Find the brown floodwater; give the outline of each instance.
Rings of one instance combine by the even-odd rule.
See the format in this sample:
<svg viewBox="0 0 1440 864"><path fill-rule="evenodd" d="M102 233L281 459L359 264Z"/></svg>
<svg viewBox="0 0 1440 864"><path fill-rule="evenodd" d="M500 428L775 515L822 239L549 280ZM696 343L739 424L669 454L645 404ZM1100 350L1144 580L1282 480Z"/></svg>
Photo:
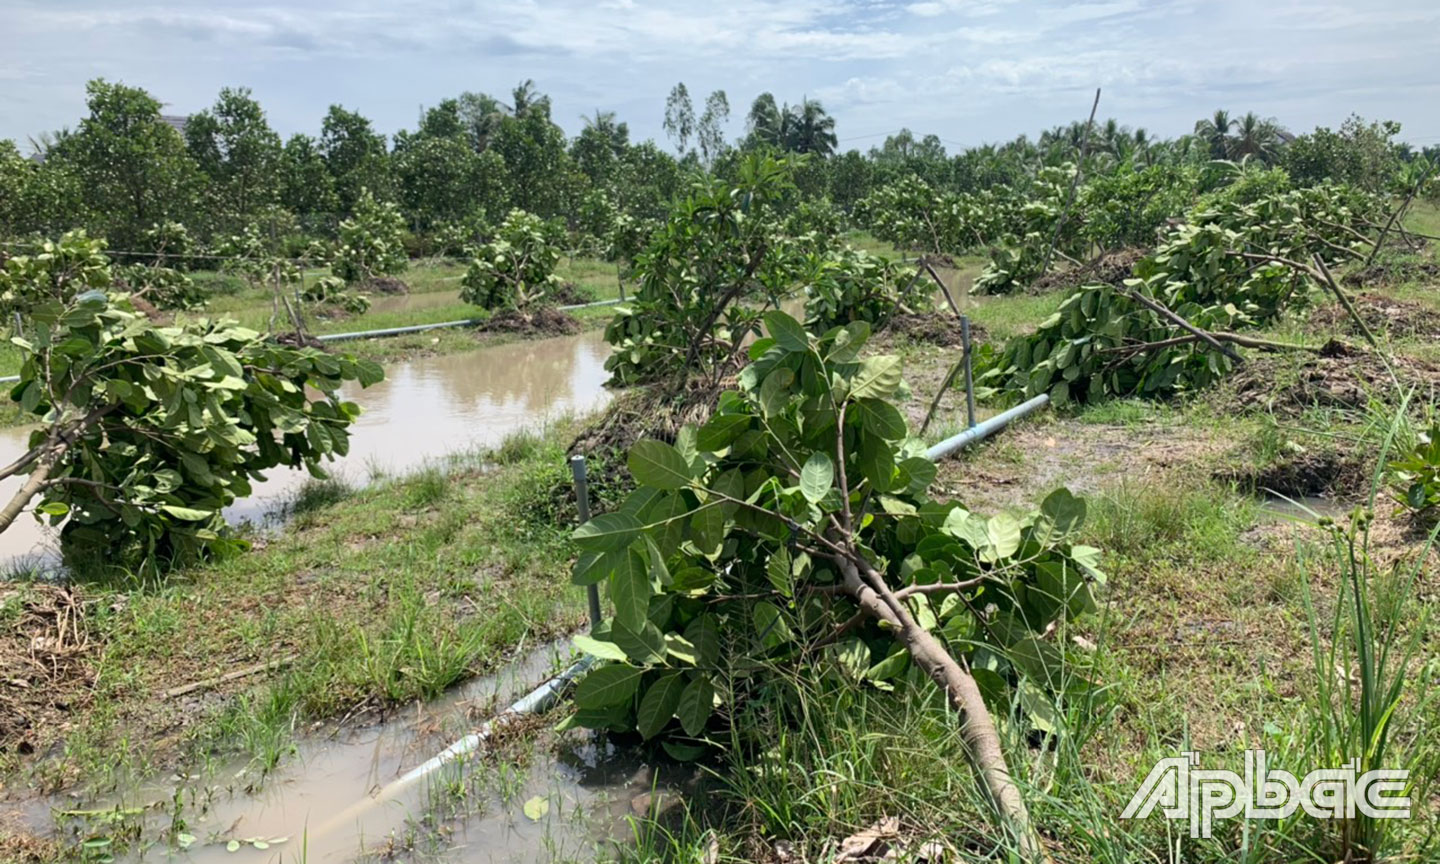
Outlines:
<svg viewBox="0 0 1440 864"><path fill-rule="evenodd" d="M602 365L610 352L598 329L576 335L510 343L471 351L386 364L387 380L364 390L348 386L342 393L365 409L352 431L349 455L326 465L332 474L358 484L377 476L405 473L453 454L496 446L507 436L523 430L538 430L558 418L586 413L605 406L611 395L603 386L608 377ZM232 523L248 520L258 524L282 505L309 476L302 470L275 469L255 489L255 493L225 511ZM23 516L0 536L0 559L14 565L28 558L53 559L55 543L50 531L28 516ZM0 429L0 465L25 453L29 428ZM0 501L17 490L21 477L0 485Z"/></svg>
<svg viewBox="0 0 1440 864"><path fill-rule="evenodd" d="M535 862L562 859L593 860L603 848L629 839L627 816L684 800L695 773L652 764L638 748L618 746L593 733L569 733L556 740L547 735L521 759L495 754L485 744L476 753L456 759L422 781L407 784L401 778L473 727L475 716L506 705L568 662L568 639L533 650L495 676L476 679L441 699L407 711L382 725L301 739L295 755L262 780L243 762L213 766L202 778L148 782L90 812L118 809L139 812L145 840L162 844L121 858L125 861L174 860L199 864L280 864L293 861L334 862L396 858L458 862ZM166 849L161 837L170 825L176 785L183 789L185 831L193 840L187 849ZM30 828L46 835L69 802L58 798L29 812ZM105 824L69 823L67 839L106 833Z"/></svg>

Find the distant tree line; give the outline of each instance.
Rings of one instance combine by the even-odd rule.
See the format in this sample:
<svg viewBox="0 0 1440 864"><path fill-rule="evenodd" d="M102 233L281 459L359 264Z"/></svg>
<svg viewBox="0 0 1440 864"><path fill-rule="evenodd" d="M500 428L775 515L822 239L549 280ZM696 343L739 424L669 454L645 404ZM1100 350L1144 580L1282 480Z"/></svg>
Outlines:
<svg viewBox="0 0 1440 864"><path fill-rule="evenodd" d="M87 85L87 114L76 127L32 139L28 156L11 141L0 141L0 237L50 237L75 227L106 238L114 250L145 251L166 223L180 222L205 246L250 229L283 243L333 235L366 194L399 207L417 247L428 237L484 237L515 208L604 239L618 229L654 223L704 174L732 180L744 153L765 150L804 155L794 170L799 200L822 201L846 213L878 188L912 176L939 190L961 193L1026 182L1045 168L1078 162L1086 124L1077 122L1029 137L948 152L939 137L900 130L867 152L839 150L835 120L815 98L789 104L763 92L750 103L743 136L729 140L730 103L724 91L710 93L698 112L684 84L677 84L666 101L663 126L675 152L648 141L636 143L613 112L595 111L572 138L554 121L550 99L525 80L505 98L468 91L423 111L416 127L386 139L363 114L332 104L315 135L297 134L281 139L248 88L223 88L212 106L179 121L162 115L162 103L143 89L98 79ZM1392 182L1418 154L1397 140L1399 125L1349 119L1339 127L1293 136L1273 120L1219 111L1196 124L1194 134L1163 140L1109 119L1092 127L1083 167L1087 176L1220 160L1257 162L1285 168L1298 184L1325 177L1375 189Z"/></svg>

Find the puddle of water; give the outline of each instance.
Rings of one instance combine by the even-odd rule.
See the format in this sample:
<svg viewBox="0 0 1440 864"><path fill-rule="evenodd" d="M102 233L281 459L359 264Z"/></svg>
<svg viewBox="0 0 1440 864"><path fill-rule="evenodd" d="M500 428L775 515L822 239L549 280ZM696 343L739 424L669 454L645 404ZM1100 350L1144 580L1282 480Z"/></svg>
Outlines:
<svg viewBox="0 0 1440 864"><path fill-rule="evenodd" d="M1350 508L1344 504L1331 499L1319 496L1303 496L1296 498L1290 498L1270 495L1264 498L1259 505L1263 513L1275 518L1312 522L1321 517L1337 518L1346 515Z"/></svg>
<svg viewBox="0 0 1440 864"><path fill-rule="evenodd" d="M426 310L443 306L454 305L460 302L458 298L458 282L453 290L397 295L373 296L370 311L374 313L400 313ZM363 329L363 318L353 319L357 329Z"/></svg>
<svg viewBox="0 0 1440 864"><path fill-rule="evenodd" d="M496 446L510 433L539 427L566 414L583 414L602 408L612 396L603 386L608 377L602 365L610 352L599 329L576 335L491 346L473 351L388 364L386 381L366 389L347 387L343 394L366 409L352 431L350 454L328 465L331 473L360 483L377 471L397 475L459 451ZM238 501L225 513L232 522L247 520L259 523L303 483L308 476L303 470L273 469L249 498ZM24 515L0 536L0 559L14 564L31 557L54 559L55 538L35 520ZM0 462L8 462L25 452L30 429L0 429ZM7 500L24 479L17 477L0 484L0 500Z"/></svg>
<svg viewBox="0 0 1440 864"><path fill-rule="evenodd" d="M162 859L204 864L276 864L300 860L312 862L346 862L385 852L458 862L546 861L565 855L592 859L599 847L628 838L627 816L642 811L652 791L663 801L678 801L679 787L660 784L654 769L635 750L617 747L601 737L571 733L555 748L538 748L522 767L480 754L455 760L431 776L413 784L393 786L398 779L470 729L467 708L506 705L567 661L562 641L528 653L498 676L476 679L448 696L374 728L344 731L336 738L302 740L297 754L268 777L255 795L238 788L199 787L183 796L188 831L197 841L186 851L154 849L127 857L131 861ZM167 828L174 791L167 783L150 783L124 800L103 805L145 808L145 837L154 838ZM214 776L227 787L243 787L250 781L241 764L219 767ZM32 812L30 826L46 833L52 815ZM538 820L526 814L526 803L538 798L547 802ZM231 839L242 843L234 853L227 850ZM269 848L255 848L252 839L261 839Z"/></svg>

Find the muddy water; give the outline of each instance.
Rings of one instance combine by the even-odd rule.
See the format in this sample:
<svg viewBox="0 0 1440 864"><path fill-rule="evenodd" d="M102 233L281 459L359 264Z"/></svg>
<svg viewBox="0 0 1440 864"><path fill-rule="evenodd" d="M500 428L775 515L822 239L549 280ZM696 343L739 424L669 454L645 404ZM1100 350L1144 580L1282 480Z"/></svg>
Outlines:
<svg viewBox="0 0 1440 864"><path fill-rule="evenodd" d="M569 661L560 645L547 645L524 656L499 676L477 679L446 697L376 728L344 731L334 738L303 739L297 753L250 795L243 788L252 781L244 764L223 765L184 793L186 832L196 839L188 849L167 854L159 849L129 860L175 860L200 864L278 864L291 861L346 862L390 853L456 862L549 861L559 858L594 859L599 848L628 838L626 818L653 802L677 802L683 794L634 750L618 748L588 734L570 733L556 746L539 746L519 764L488 749L451 763L426 780L407 785L395 781L472 728L477 718L512 701ZM169 825L173 791L168 784L154 784L113 805L144 808L146 838L159 838ZM44 819L31 826L45 831Z"/></svg>
<svg viewBox="0 0 1440 864"><path fill-rule="evenodd" d="M493 446L515 431L538 428L568 414L581 414L603 407L611 396L603 385L608 376L602 367L609 350L597 329L573 336L518 342L460 353L387 364L387 380L369 388L347 387L343 394L366 410L352 431L350 454L328 465L332 473L359 484L378 474L402 473L454 453ZM294 492L308 475L302 471L277 469L256 486L255 494L226 510L231 521L260 521ZM53 556L54 538L34 520L25 515L0 536L0 561L16 562L27 557ZM0 464L7 463L26 451L29 429L0 429ZM7 499L21 481L18 477L0 487L0 498Z"/></svg>
<svg viewBox="0 0 1440 864"><path fill-rule="evenodd" d="M460 302L456 290L409 294L378 296L372 298L371 313L392 313L411 312L458 304ZM354 329L361 329L362 319Z"/></svg>

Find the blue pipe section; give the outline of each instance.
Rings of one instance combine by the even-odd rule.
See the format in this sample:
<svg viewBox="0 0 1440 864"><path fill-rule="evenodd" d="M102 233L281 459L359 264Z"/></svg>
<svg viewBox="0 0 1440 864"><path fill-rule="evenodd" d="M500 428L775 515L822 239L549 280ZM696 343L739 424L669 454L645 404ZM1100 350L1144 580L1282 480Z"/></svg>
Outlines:
<svg viewBox="0 0 1440 864"><path fill-rule="evenodd" d="M318 340L322 342L343 341L357 339L376 338L424 332L436 329L470 326L477 326L484 323L486 319L463 319L452 321L348 333L328 334L317 336ZM563 312L616 304L622 302L619 298L588 303L557 307Z"/></svg>
<svg viewBox="0 0 1440 864"><path fill-rule="evenodd" d="M1002 429L1011 422L1026 416L1049 403L1049 394L1041 394L1023 403L984 421L952 437L937 443L926 451L925 456L932 461L938 461L969 445L979 441Z"/></svg>

